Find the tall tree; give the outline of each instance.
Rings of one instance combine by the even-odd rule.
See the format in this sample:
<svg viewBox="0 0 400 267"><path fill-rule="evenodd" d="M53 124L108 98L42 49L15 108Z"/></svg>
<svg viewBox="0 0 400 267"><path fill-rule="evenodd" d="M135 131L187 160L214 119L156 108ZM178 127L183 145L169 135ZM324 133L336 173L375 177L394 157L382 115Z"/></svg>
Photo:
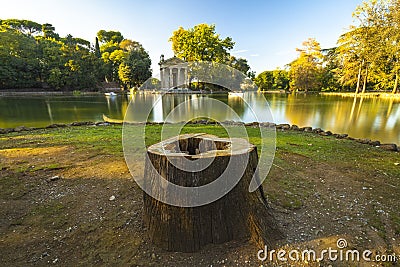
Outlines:
<svg viewBox="0 0 400 267"><path fill-rule="evenodd" d="M100 43L101 58L102 58L104 63L103 70L103 74L106 81L112 81L119 82L119 77L118 72L119 66L122 62L122 57L123 59L124 53L120 47L120 43L124 40L123 36L120 32L114 31L109 31L101 30L97 33L97 37Z"/></svg>
<svg viewBox="0 0 400 267"><path fill-rule="evenodd" d="M42 25L42 32L44 37L46 38L50 38L59 39L59 33L58 35L55 31L55 27L52 24L46 23Z"/></svg>
<svg viewBox="0 0 400 267"><path fill-rule="evenodd" d="M298 58L289 64L290 68L289 74L290 78L290 86L291 90L307 91L314 90L321 90L321 80L320 78L322 66L322 55L320 45L315 39L310 38L303 43L303 47L296 50L301 53Z"/></svg>
<svg viewBox="0 0 400 267"><path fill-rule="evenodd" d="M390 73L394 78L392 93L396 93L399 89L398 90L399 85L400 67L400 0L394 0L390 2L388 16L388 27L385 28L384 35L386 36L385 40L389 43L388 48L388 60L393 66Z"/></svg>
<svg viewBox="0 0 400 267"><path fill-rule="evenodd" d="M98 37L96 37L95 40L95 54L97 58L101 58L100 46L99 43Z"/></svg>
<svg viewBox="0 0 400 267"><path fill-rule="evenodd" d="M339 62L342 62L342 68L340 71L340 82L344 85L356 86L355 93L360 92L362 85L362 94L366 91L368 84L375 89L383 89L387 88L390 78L388 78L392 72L396 56L393 47L395 47L395 41L392 33L397 29L391 26L388 20L390 13L390 7L399 0L372 0L365 1L357 7L353 15L357 24L350 26L350 31L342 35L338 41L338 54Z"/></svg>
<svg viewBox="0 0 400 267"><path fill-rule="evenodd" d="M254 81L260 91L271 90L273 89L274 81L273 71L265 71L259 74L258 74Z"/></svg>
<svg viewBox="0 0 400 267"><path fill-rule="evenodd" d="M150 78L152 74L151 68L151 61L149 55L140 43L129 40L126 40L125 44L129 43L129 46L126 46L127 52L118 68L118 74L121 81L125 89L128 89L134 87L138 87L149 78Z"/></svg>
<svg viewBox="0 0 400 267"><path fill-rule="evenodd" d="M186 30L182 27L175 31L173 33L169 40L172 44L172 48L176 56L186 61L206 61L224 63L229 59L229 50L231 50L235 44L229 36L223 39L215 32L215 25L200 24Z"/></svg>
<svg viewBox="0 0 400 267"><path fill-rule="evenodd" d="M38 34L42 31L42 25L38 23L28 20L8 19L6 20L0 20L0 24L1 24L7 27L17 30L23 34L31 36Z"/></svg>

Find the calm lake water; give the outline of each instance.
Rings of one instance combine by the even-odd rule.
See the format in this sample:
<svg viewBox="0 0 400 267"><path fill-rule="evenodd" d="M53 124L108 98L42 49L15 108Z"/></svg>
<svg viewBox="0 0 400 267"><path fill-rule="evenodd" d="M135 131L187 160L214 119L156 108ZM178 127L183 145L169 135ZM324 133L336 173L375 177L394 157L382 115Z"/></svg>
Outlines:
<svg viewBox="0 0 400 267"><path fill-rule="evenodd" d="M354 98L335 96L305 95L265 94L271 108L275 123L284 123L295 124L301 127L306 126L319 127L325 130L329 130L335 133L348 133L351 137L366 138L400 144L400 101L393 99L365 98ZM99 93L98 95L66 96L0 96L0 128L16 127L23 125L29 127L42 127L54 123L67 123L75 121L102 121L102 113L111 118L122 119L128 107L130 96L119 95L115 97L107 97ZM157 103L149 117L150 121L164 121L169 112L175 107L186 100L191 100L187 110L205 109L203 103L209 96L229 105L239 116L245 122L252 122L254 118L246 102L251 104L253 108L261 112L266 109L261 93L246 93L243 98L224 95L165 95L162 101L157 101L160 95L154 94L135 94L132 100L135 106L135 113L129 116L135 120L143 120L146 114L140 114L142 110ZM232 119L227 112L216 112L213 117L222 121Z"/></svg>

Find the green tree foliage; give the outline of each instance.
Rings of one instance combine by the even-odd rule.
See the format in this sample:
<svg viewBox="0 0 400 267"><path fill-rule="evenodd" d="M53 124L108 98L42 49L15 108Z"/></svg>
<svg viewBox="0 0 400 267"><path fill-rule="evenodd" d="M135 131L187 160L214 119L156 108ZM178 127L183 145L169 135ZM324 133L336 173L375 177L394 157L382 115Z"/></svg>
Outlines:
<svg viewBox="0 0 400 267"><path fill-rule="evenodd" d="M119 67L118 72L119 78L123 84L125 88L130 88L139 86L149 78L151 77L152 73L150 66L151 66L151 62L150 58L148 54L145 50L140 43L129 40L125 40L120 44L122 44L124 56L122 57L122 61Z"/></svg>
<svg viewBox="0 0 400 267"><path fill-rule="evenodd" d="M185 29L181 27L174 31L169 40L172 44L172 49L174 52L175 56L188 62L199 61L206 61L216 63L222 63L240 71L250 78L254 78L254 72L252 72L246 59L233 57L229 52L233 48L235 43L233 41L230 37L222 38L216 32L215 25L201 24L192 27L194 28ZM213 73L212 70L196 69L197 64L191 64L191 74L196 73L202 77L208 76L217 82L219 81L229 85L236 90L240 89L240 84L245 82L244 77L240 75L235 75L234 71L227 69L221 72L221 66L218 67L218 73ZM196 84L203 90L207 90L206 86L200 81ZM206 85L212 90L223 90L219 85L214 88L210 85ZM197 77L191 76L190 80ZM206 65L201 65L203 69ZM249 86L243 86L246 88Z"/></svg>
<svg viewBox="0 0 400 267"><path fill-rule="evenodd" d="M290 86L291 90L302 91L317 91L321 89L322 84L320 79L322 68L322 61L323 57L321 51L320 45L314 38L310 38L303 43L303 47L296 50L301 53L298 58L289 64L290 68L289 74L290 78Z"/></svg>
<svg viewBox="0 0 400 267"><path fill-rule="evenodd" d="M186 61L206 61L224 63L229 59L229 50L231 50L235 44L229 36L224 39L220 38L220 35L215 32L215 25L200 24L186 30L182 27L175 31L173 33L169 40L172 44L172 48L175 55L176 56Z"/></svg>
<svg viewBox="0 0 400 267"><path fill-rule="evenodd" d="M338 63L337 49L336 47L334 48L326 49L322 49L321 52L323 56L323 67L321 71L321 77L320 75L321 83L321 90L326 91L334 91L342 89L342 87L339 82L338 73L340 66L339 61Z"/></svg>
<svg viewBox="0 0 400 267"><path fill-rule="evenodd" d="M259 91L274 90L288 90L289 88L289 79L288 72L285 70L275 69L277 70L269 71L265 71L259 74L254 80L254 82L257 86Z"/></svg>
<svg viewBox="0 0 400 267"><path fill-rule="evenodd" d="M114 43L119 44L124 38L122 34L120 32L116 31L110 31L100 30L97 34L97 36L100 42L104 44L107 43Z"/></svg>
<svg viewBox="0 0 400 267"><path fill-rule="evenodd" d="M399 66L398 61L400 50L399 32L400 20L399 16L400 1L396 0L371 0L364 2L358 6L353 14L357 24L350 27L350 31L342 35L338 41L338 62L342 62L339 71L339 80L342 85L354 87L356 92L365 92L367 88L379 90L385 90L393 88L393 94L397 91L399 75Z"/></svg>
<svg viewBox="0 0 400 267"><path fill-rule="evenodd" d="M123 36L120 32L114 31L109 31L101 30L97 33L97 37L100 43L100 47L101 57L104 63L102 73L106 81L110 81L119 82L119 67L125 54L123 50L120 47L120 43L124 40Z"/></svg>
<svg viewBox="0 0 400 267"><path fill-rule="evenodd" d="M0 24L7 28L15 29L23 34L31 36L38 34L42 32L42 27L43 26L38 23L31 21L27 20L10 19L6 20L0 20Z"/></svg>
<svg viewBox="0 0 400 267"><path fill-rule="evenodd" d="M98 37L96 37L95 40L95 54L97 58L101 58L100 46L99 43Z"/></svg>
<svg viewBox="0 0 400 267"><path fill-rule="evenodd" d="M0 20L0 88L48 88L52 90L57 89L96 89L99 83L103 81L109 69L111 73L110 78L120 82L118 72L121 65L121 75L124 79L123 86L136 86L151 74L150 67L151 62L147 53L139 43L128 40L123 40L122 33L111 31L100 31L95 48L92 47L89 41L69 35L61 38L52 25L47 23L42 25L38 23L26 20L7 19L9 20Z"/></svg>
<svg viewBox="0 0 400 267"><path fill-rule="evenodd" d="M23 88L36 87L39 81L37 80L39 72L39 60L34 56L37 49L37 46L34 38L23 34L14 30L8 31L0 31L0 88Z"/></svg>
<svg viewBox="0 0 400 267"><path fill-rule="evenodd" d="M46 23L42 25L42 29L43 37L48 38L59 39L59 35L55 32L55 27L52 26L52 24Z"/></svg>

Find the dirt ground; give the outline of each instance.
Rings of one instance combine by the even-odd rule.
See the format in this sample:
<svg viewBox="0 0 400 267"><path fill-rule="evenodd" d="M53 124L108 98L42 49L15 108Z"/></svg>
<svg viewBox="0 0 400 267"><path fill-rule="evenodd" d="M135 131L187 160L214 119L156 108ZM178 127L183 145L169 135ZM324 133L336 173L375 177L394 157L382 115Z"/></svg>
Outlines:
<svg viewBox="0 0 400 267"><path fill-rule="evenodd" d="M23 146L0 149L0 234L0 266L9 266L201 266L393 266L397 263L359 262L345 262L324 260L320 262L306 261L290 262L259 260L256 253L261 249L250 241L234 241L219 245L210 245L196 253L166 252L152 245L146 236L146 230L142 224L142 193L130 174L123 157L91 151L79 150L70 145L50 146L40 142L39 138L28 142L33 142L31 146ZM398 206L399 184L387 184L388 174L381 169L371 172L362 169L316 162L312 158L294 153L282 152L263 186L270 199L273 212L285 236L273 249L313 249L320 251L329 247L337 249L337 239L342 238L347 241L347 248L362 250L369 249L375 253L400 255L399 229L391 209ZM25 136L6 137L9 143L18 142ZM277 200L283 196L291 202L284 204ZM398 153L393 153L394 160L399 157Z"/></svg>

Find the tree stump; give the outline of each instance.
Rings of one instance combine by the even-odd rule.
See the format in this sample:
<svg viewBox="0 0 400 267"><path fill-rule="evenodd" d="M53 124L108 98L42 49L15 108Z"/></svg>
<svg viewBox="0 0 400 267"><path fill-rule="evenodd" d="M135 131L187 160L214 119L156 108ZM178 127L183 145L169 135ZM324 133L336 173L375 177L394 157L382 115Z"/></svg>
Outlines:
<svg viewBox="0 0 400 267"><path fill-rule="evenodd" d="M282 233L278 228L268 206L261 187L252 193L247 190L254 174L257 179L256 169L258 161L257 148L243 139L223 139L209 134L188 134L178 136L148 147L145 168L144 214L143 218L149 237L154 244L168 251L195 252L207 244L216 244L234 240L242 240L251 238L262 246L272 244L272 242L282 238ZM215 201L199 206L190 206L184 201L179 205L181 195L174 195L174 191L167 191L170 186L166 181L187 188L209 185L220 177L228 166L232 169L228 174L228 179L220 184L228 186L230 180L239 180L232 188ZM199 171L182 170L178 163L189 161L193 163L200 160L210 160L207 167ZM162 198L167 199L173 199L175 204L170 205L158 200ZM214 192L218 195L227 188L220 189ZM184 197L198 197L195 193L193 196L185 195ZM234 166L229 165L230 160L234 161Z"/></svg>

